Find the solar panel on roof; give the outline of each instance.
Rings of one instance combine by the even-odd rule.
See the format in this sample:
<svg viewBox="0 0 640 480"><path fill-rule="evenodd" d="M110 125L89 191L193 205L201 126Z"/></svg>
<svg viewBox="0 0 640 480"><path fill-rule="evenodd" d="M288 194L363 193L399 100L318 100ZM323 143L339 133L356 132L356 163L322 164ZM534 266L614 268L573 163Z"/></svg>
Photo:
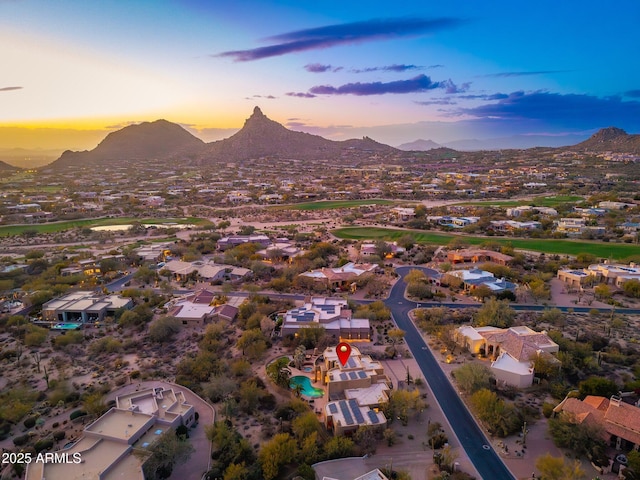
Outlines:
<svg viewBox="0 0 640 480"><path fill-rule="evenodd" d="M346 381L348 378L346 373L340 373L340 379L344 381Z"/></svg>
<svg viewBox="0 0 640 480"><path fill-rule="evenodd" d="M351 368L352 368L356 367L356 363L354 359L353 358L349 358L347 362L347 366Z"/></svg>
<svg viewBox="0 0 640 480"><path fill-rule="evenodd" d="M330 411L332 414L336 414L338 412L338 408L337 407L334 403L330 403L328 406Z"/></svg>
<svg viewBox="0 0 640 480"><path fill-rule="evenodd" d="M367 376L365 372L364 371L361 371L357 372L359 378L362 379L366 378Z"/></svg>
<svg viewBox="0 0 640 480"><path fill-rule="evenodd" d="M357 379L357 373L355 372L349 372L349 376L351 380L353 380Z"/></svg>
<svg viewBox="0 0 640 480"><path fill-rule="evenodd" d="M350 403L354 415L357 423L361 425L364 424L364 418L362 414L360 409L356 402L355 406Z"/></svg>
<svg viewBox="0 0 640 480"><path fill-rule="evenodd" d="M345 419L346 426L347 425L351 425L354 423L353 418L349 409L347 405L346 401L343 400L339 402L340 408L341 411Z"/></svg>
<svg viewBox="0 0 640 480"><path fill-rule="evenodd" d="M379 421L377 414L373 410L369 410L367 413L368 416L372 424L376 424L380 422Z"/></svg>

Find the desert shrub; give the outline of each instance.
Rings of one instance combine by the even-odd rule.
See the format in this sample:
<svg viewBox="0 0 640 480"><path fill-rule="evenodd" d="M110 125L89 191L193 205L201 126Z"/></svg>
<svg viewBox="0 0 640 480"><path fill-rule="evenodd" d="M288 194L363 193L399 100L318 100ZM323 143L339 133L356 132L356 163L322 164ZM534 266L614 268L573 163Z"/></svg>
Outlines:
<svg viewBox="0 0 640 480"><path fill-rule="evenodd" d="M36 453L38 453L44 450L47 450L53 447L54 443L53 439L44 439L37 441L34 446Z"/></svg>
<svg viewBox="0 0 640 480"><path fill-rule="evenodd" d="M553 409L555 408L555 405L551 403L545 402L544 401L542 409L543 413L543 414L546 418L550 418L553 413Z"/></svg>
<svg viewBox="0 0 640 480"><path fill-rule="evenodd" d="M54 431L52 435L54 439L54 440L58 441L64 439L66 436L66 432L63 430L56 430L58 431Z"/></svg>
<svg viewBox="0 0 640 480"><path fill-rule="evenodd" d="M27 434L24 435L13 437L13 442L15 446L22 446L28 443L30 436Z"/></svg>
<svg viewBox="0 0 640 480"><path fill-rule="evenodd" d="M34 427L36 423L36 418L34 417L27 417L24 421L23 423L25 427L25 428L30 429Z"/></svg>
<svg viewBox="0 0 640 480"><path fill-rule="evenodd" d="M87 412L83 410L74 410L70 415L70 420L73 420L82 416L87 415Z"/></svg>

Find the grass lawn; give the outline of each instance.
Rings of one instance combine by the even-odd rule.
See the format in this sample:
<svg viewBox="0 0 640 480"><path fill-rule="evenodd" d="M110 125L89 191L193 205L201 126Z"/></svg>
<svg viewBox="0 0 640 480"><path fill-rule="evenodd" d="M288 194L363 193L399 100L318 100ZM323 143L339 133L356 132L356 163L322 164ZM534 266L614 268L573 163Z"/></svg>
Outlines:
<svg viewBox="0 0 640 480"><path fill-rule="evenodd" d="M334 209L355 207L365 205L370 205L374 204L379 205L391 205L395 203L394 201L381 199L362 199L358 200L342 200L320 201L272 207L272 208L277 209L304 210L317 210Z"/></svg>
<svg viewBox="0 0 640 480"><path fill-rule="evenodd" d="M371 239L397 240L404 235L409 234L413 236L416 242L428 244L445 245L455 238L463 240L471 245L480 245L487 242L513 246L514 248L554 254L561 254L576 255L580 253L589 253L602 258L611 258L621 260L638 254L639 250L638 245L628 244L607 243L590 241L563 239L538 239L491 237L478 237L426 231L419 230L391 229L376 227L346 227L331 232L339 238L360 240Z"/></svg>
<svg viewBox="0 0 640 480"><path fill-rule="evenodd" d="M537 197L530 200L506 200L488 201L466 202L460 204L463 205L470 205L493 206L512 207L528 205L547 207L554 207L566 203L575 203L584 200L584 197L580 196L576 196L560 195L561 196Z"/></svg>
<svg viewBox="0 0 640 480"><path fill-rule="evenodd" d="M26 231L35 231L39 233L55 233L75 228L79 228L99 226L128 224L137 221L143 224L164 224L168 223L185 224L193 224L197 226L207 226L212 224L208 220L195 217L181 218L149 218L141 219L129 217L122 217L118 218L84 219L28 225L18 225L0 226L0 236L19 235Z"/></svg>

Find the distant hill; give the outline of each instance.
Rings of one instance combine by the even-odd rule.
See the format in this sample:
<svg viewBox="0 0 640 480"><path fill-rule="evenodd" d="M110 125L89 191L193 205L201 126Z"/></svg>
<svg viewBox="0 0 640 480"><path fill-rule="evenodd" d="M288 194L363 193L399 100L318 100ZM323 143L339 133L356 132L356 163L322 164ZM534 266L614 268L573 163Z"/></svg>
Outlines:
<svg viewBox="0 0 640 480"><path fill-rule="evenodd" d="M349 150L388 152L397 151L392 147L379 143L367 137L338 142L307 133L293 131L270 119L263 114L259 107L255 107L253 113L246 121L242 129L229 138L208 144L203 150L200 156L203 161L232 161L271 156L306 160L330 158Z"/></svg>
<svg viewBox="0 0 640 480"><path fill-rule="evenodd" d="M94 150L81 152L65 151L60 158L51 164L52 168L59 167L93 165L105 162L115 162L156 159L170 159L199 152L206 145L203 141L192 135L179 125L163 120L158 120L129 126L109 134L105 138Z"/></svg>
<svg viewBox="0 0 640 480"><path fill-rule="evenodd" d="M459 140L445 143L445 146L461 151L497 150L506 149L525 149L539 147L541 146L554 148L573 145L584 140L586 136L570 134L557 136L549 135L518 135L479 140L477 139Z"/></svg>
<svg viewBox="0 0 640 480"><path fill-rule="evenodd" d="M397 148L404 151L426 151L434 149L441 147L441 145L431 140L418 139L412 142L400 144Z"/></svg>
<svg viewBox="0 0 640 480"><path fill-rule="evenodd" d="M594 152L603 152L610 151L618 153L625 153L640 154L640 135L636 134L629 134L624 130L614 127L610 127L599 130L588 139L572 147L581 150L586 150Z"/></svg>
<svg viewBox="0 0 640 480"><path fill-rule="evenodd" d="M9 164L2 161L0 161L0 172L4 174L10 174L16 171L21 170L19 168Z"/></svg>
<svg viewBox="0 0 640 480"><path fill-rule="evenodd" d="M20 148L5 148L0 150L0 160L11 165L21 168L36 168L50 163L60 156L60 151L58 150L30 149Z"/></svg>

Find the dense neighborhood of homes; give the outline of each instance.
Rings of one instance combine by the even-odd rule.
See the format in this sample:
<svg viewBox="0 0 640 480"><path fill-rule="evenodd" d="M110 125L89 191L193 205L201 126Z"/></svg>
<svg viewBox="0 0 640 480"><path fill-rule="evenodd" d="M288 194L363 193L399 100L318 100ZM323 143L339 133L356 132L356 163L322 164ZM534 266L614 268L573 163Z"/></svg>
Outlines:
<svg viewBox="0 0 640 480"><path fill-rule="evenodd" d="M427 397L407 365L411 354L384 301L399 276L395 267L412 267L403 300L437 360L459 386L461 395L490 434L516 436L523 420L554 424L569 419L573 430L592 432L582 443L602 441L612 462L595 462L595 451L587 455L601 471L633 471L634 452L640 444L637 321L623 312L640 294L640 268L635 257L533 252L491 240L519 237L634 248L640 238L640 198L637 193L637 156L541 151L479 152L369 153L363 158L345 158L343 164L262 158L209 168L191 165L167 167L153 161L132 167L115 164L103 170L74 167L18 173L6 181L0 194L0 245L0 323L2 366L0 403L27 406L9 421L0 407L3 447L82 454L79 465L31 464L23 472L27 479L78 478L141 478L152 449L167 432L189 431L215 452L198 451L191 458L214 478L282 478L295 472L307 480L314 475L296 468L309 432L301 434L295 416L308 411L322 434L305 464L340 457L324 452L325 444L351 445L370 431L376 442L401 440L402 448L433 463L441 431L412 443L390 406L404 391ZM524 413L503 430L492 429L476 405L475 392L465 390L456 372L470 365L482 367L488 379L482 386ZM378 240L343 240L331 229L347 225L367 228L392 227L401 233ZM501 325L476 320L485 307L509 309L510 302L536 307ZM273 476L261 470L268 462L260 453L275 437L293 449ZM46 419L52 411L66 420L70 411L107 392L111 399L86 416L87 424ZM370 465L345 480L386 480L397 475ZM204 432L196 419L213 403L217 427L233 430ZM417 237L434 229L455 239L448 245L430 245ZM237 464L229 461L219 444L232 438L240 445ZM335 345L342 340L352 346L348 362L339 361ZM319 478L344 480L339 467L330 464ZM300 202L334 200L338 206L328 211ZM66 428L67 440L42 447L58 430ZM30 388L40 396L21 403L14 396ZM548 420L530 408L551 404ZM371 453L361 443L345 453ZM563 297L562 312L553 308L558 296ZM54 227L68 221L70 227L59 232ZM589 383L596 376L607 388Z"/></svg>

